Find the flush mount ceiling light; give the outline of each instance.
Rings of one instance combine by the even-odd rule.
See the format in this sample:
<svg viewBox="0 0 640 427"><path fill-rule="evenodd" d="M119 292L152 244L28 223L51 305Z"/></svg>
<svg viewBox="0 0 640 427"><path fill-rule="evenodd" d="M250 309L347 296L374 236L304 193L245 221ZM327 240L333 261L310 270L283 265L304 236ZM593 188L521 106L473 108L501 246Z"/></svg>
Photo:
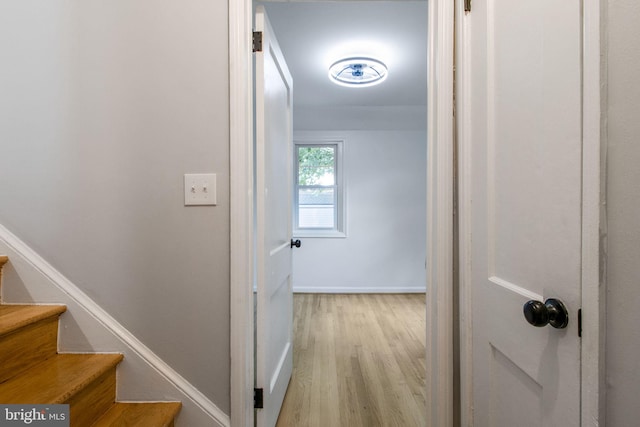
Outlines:
<svg viewBox="0 0 640 427"><path fill-rule="evenodd" d="M353 57L340 60L334 63L329 69L329 77L331 81L339 85L350 87L366 87L375 85L380 83L387 78L387 68L385 64L373 58L359 57Z"/></svg>

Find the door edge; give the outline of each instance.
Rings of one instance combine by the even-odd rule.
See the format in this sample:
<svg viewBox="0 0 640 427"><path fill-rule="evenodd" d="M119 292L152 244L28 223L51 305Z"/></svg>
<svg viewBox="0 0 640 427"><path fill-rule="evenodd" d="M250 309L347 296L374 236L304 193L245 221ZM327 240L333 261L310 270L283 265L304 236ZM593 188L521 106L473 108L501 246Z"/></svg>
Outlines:
<svg viewBox="0 0 640 427"><path fill-rule="evenodd" d="M605 29L604 12L605 2L601 0L584 0L582 4L583 20L583 63L582 80L583 92L582 115L583 134L582 219L582 287L581 292L582 316L581 381L581 426L586 427L605 425L605 330L606 310L605 297L606 245L606 212L605 208L606 196L606 138L604 117L606 96L605 47L602 42Z"/></svg>

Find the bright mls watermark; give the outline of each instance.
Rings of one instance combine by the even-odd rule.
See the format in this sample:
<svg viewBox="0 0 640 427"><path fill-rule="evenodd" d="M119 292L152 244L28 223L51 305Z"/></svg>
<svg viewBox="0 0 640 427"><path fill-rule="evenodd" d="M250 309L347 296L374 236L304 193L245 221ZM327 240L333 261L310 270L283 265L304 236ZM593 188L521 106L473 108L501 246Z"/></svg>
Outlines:
<svg viewBox="0 0 640 427"><path fill-rule="evenodd" d="M69 427L69 404L56 404L46 405L40 404L36 405L22 404L0 404L0 426L21 426L30 425L44 427Z"/></svg>

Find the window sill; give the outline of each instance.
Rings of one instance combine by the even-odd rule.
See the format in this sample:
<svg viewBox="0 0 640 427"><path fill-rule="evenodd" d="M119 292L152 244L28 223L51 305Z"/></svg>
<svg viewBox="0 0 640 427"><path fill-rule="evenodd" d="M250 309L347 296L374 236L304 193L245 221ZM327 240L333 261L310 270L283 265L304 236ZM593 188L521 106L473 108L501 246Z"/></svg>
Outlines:
<svg viewBox="0 0 640 427"><path fill-rule="evenodd" d="M294 238L345 238L347 237L346 233L340 231L332 230L295 230L293 233Z"/></svg>

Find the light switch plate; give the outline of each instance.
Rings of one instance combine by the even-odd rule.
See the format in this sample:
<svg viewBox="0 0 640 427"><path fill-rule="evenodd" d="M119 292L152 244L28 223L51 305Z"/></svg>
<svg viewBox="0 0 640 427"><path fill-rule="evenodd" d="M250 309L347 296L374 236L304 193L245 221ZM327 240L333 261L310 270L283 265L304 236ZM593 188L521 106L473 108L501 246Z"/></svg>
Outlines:
<svg viewBox="0 0 640 427"><path fill-rule="evenodd" d="M209 173L205 174L184 174L184 186L185 206L190 206L194 205L198 206L211 205L216 205L216 173Z"/></svg>

